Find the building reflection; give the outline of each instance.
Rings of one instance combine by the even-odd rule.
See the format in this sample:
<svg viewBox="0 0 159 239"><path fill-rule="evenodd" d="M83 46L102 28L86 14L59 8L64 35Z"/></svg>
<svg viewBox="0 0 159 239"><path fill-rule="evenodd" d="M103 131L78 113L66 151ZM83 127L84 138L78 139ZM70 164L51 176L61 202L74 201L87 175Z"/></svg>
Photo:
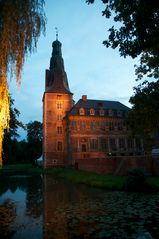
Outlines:
<svg viewBox="0 0 159 239"><path fill-rule="evenodd" d="M87 194L85 187L79 189L78 187L67 182L63 182L57 181L52 176L46 175L44 177L44 226L43 230L44 234L44 239L54 239L52 238L61 239L65 239L76 238L86 235L88 230L88 226L91 227L92 222L88 222L87 217L91 212L89 205L88 207L89 202ZM85 238L81 237L79 238Z"/></svg>

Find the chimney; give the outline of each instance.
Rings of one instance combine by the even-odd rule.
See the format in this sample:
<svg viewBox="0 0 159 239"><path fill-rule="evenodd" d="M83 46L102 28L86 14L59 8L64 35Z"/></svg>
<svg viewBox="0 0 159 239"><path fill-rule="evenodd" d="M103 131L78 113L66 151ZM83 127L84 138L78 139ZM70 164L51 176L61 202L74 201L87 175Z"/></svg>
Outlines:
<svg viewBox="0 0 159 239"><path fill-rule="evenodd" d="M82 99L83 101L87 101L87 95L82 95Z"/></svg>

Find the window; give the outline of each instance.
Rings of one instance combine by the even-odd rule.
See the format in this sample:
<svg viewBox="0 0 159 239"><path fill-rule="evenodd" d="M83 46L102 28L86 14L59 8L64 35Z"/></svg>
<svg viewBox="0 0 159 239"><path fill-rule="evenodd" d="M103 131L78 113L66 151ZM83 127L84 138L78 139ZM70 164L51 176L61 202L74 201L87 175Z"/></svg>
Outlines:
<svg viewBox="0 0 159 239"><path fill-rule="evenodd" d="M57 103L57 109L62 109L62 103L63 102L59 101Z"/></svg>
<svg viewBox="0 0 159 239"><path fill-rule="evenodd" d="M117 111L117 116L120 117L122 117L122 111L120 110Z"/></svg>
<svg viewBox="0 0 159 239"><path fill-rule="evenodd" d="M119 138L119 147L120 149L124 149L125 147L125 138Z"/></svg>
<svg viewBox="0 0 159 239"><path fill-rule="evenodd" d="M106 126L105 122L100 122L100 129L101 131L105 131L105 126Z"/></svg>
<svg viewBox="0 0 159 239"><path fill-rule="evenodd" d="M132 149L133 147L133 139L129 138L127 141L127 143L128 149Z"/></svg>
<svg viewBox="0 0 159 239"><path fill-rule="evenodd" d="M80 123L80 131L84 131L85 129L85 124L82 120Z"/></svg>
<svg viewBox="0 0 159 239"><path fill-rule="evenodd" d="M76 121L71 121L71 128L72 130L76 130L77 128L77 126Z"/></svg>
<svg viewBox="0 0 159 239"><path fill-rule="evenodd" d="M59 141L57 143L57 151L62 151L62 143L63 142Z"/></svg>
<svg viewBox="0 0 159 239"><path fill-rule="evenodd" d="M92 131L95 131L96 130L96 126L95 122L91 121L93 122L90 122L90 127Z"/></svg>
<svg viewBox="0 0 159 239"><path fill-rule="evenodd" d="M57 120L62 120L62 115L57 115Z"/></svg>
<svg viewBox="0 0 159 239"><path fill-rule="evenodd" d="M57 127L57 132L58 134L62 134L62 127L60 126Z"/></svg>
<svg viewBox="0 0 159 239"><path fill-rule="evenodd" d="M143 149L142 148L141 141L139 137L136 137L135 140L136 144L136 148L139 150Z"/></svg>
<svg viewBox="0 0 159 239"><path fill-rule="evenodd" d="M60 97L63 95L57 95L57 98L58 100L62 98Z"/></svg>
<svg viewBox="0 0 159 239"><path fill-rule="evenodd" d="M113 110L110 109L109 111L109 115L110 117L113 116Z"/></svg>
<svg viewBox="0 0 159 239"><path fill-rule="evenodd" d="M81 146L82 152L86 152L87 151L86 146L86 144L82 144Z"/></svg>
<svg viewBox="0 0 159 239"><path fill-rule="evenodd" d="M115 151L116 149L116 142L115 138L110 138L109 141L110 146L110 150Z"/></svg>
<svg viewBox="0 0 159 239"><path fill-rule="evenodd" d="M85 111L84 108L80 108L79 111L80 116L81 115L85 115Z"/></svg>
<svg viewBox="0 0 159 239"><path fill-rule="evenodd" d="M113 122L109 122L109 129L110 131L114 130L114 123Z"/></svg>
<svg viewBox="0 0 159 239"><path fill-rule="evenodd" d="M91 150L95 150L98 149L98 140L96 139L90 139L90 148Z"/></svg>
<svg viewBox="0 0 159 239"><path fill-rule="evenodd" d="M106 151L107 149L107 145L108 143L106 138L101 138L100 141L100 145L101 151Z"/></svg>
<svg viewBox="0 0 159 239"><path fill-rule="evenodd" d="M105 113L103 109L100 109L99 111L99 115L102 116L104 116Z"/></svg>
<svg viewBox="0 0 159 239"><path fill-rule="evenodd" d="M94 115L95 113L95 111L92 107L90 110L90 115Z"/></svg>
<svg viewBox="0 0 159 239"><path fill-rule="evenodd" d="M123 126L122 122L118 122L118 130L123 130Z"/></svg>

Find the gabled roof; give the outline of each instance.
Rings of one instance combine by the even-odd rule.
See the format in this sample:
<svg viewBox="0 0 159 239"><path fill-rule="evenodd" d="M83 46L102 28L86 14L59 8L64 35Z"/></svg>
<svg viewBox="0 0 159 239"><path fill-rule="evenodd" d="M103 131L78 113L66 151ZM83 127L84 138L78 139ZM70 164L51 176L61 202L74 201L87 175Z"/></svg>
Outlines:
<svg viewBox="0 0 159 239"><path fill-rule="evenodd" d="M128 107L117 101L98 100L86 99L86 100L80 99L72 108L68 113L68 115L79 115L79 110L80 108L84 108L85 110L85 116L91 115L90 114L89 110L92 108L95 110L95 116L99 116L99 112L101 109L105 110L105 112L104 116L107 116L107 114L109 110L113 110L114 112L121 111L126 113L126 112L130 110Z"/></svg>

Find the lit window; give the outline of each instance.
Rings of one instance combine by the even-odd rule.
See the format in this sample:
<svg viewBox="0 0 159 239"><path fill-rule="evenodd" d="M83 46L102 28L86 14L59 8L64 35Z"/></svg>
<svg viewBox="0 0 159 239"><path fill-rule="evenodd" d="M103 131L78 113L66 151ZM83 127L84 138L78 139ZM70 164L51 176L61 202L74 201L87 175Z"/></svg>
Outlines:
<svg viewBox="0 0 159 239"><path fill-rule="evenodd" d="M92 107L90 110L90 115L94 115L95 113L95 111Z"/></svg>
<svg viewBox="0 0 159 239"><path fill-rule="evenodd" d="M80 116L81 115L85 115L85 111L84 108L80 108L79 111Z"/></svg>
<svg viewBox="0 0 159 239"><path fill-rule="evenodd" d="M62 102L58 101L57 104L57 109L62 109Z"/></svg>
<svg viewBox="0 0 159 239"><path fill-rule="evenodd" d="M59 141L57 143L57 151L62 151L62 143L63 142Z"/></svg>
<svg viewBox="0 0 159 239"><path fill-rule="evenodd" d="M62 115L57 115L57 120L62 120Z"/></svg>
<svg viewBox="0 0 159 239"><path fill-rule="evenodd" d="M57 132L58 134L62 134L62 127L60 126L57 127Z"/></svg>

